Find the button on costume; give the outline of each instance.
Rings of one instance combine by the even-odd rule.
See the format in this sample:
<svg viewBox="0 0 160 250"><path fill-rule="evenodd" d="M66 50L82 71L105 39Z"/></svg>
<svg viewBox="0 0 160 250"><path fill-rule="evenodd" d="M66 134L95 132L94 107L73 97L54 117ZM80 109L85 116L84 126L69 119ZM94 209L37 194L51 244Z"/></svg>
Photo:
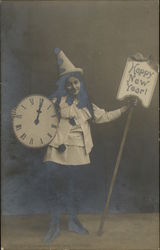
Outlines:
<svg viewBox="0 0 160 250"><path fill-rule="evenodd" d="M54 105L58 104L58 109L57 110L59 118L59 124L54 138L48 146L44 159L47 175L47 182L48 201L50 208L51 218L49 230L45 238L46 241L54 240L60 233L60 216L64 210L69 214L68 230L71 231L82 234L88 234L87 230L80 222L77 217L78 211L77 201L79 197L78 195L77 186L79 182L78 177L84 169L90 167L90 159L89 155L92 149L93 145L90 128L90 122L99 123L104 123L112 121L120 117L121 115L121 109L113 110L115 111L108 112L90 103L85 90L84 89L84 85L79 76L83 73L82 69L75 67L61 50L57 49L55 50L60 72L60 78L63 80L58 83L58 87L60 91L56 93L62 93L61 95L55 94L51 99ZM81 83L80 95L70 97L66 91L65 87L66 81L71 75L78 78L79 78ZM82 97L86 95L86 99Z"/></svg>

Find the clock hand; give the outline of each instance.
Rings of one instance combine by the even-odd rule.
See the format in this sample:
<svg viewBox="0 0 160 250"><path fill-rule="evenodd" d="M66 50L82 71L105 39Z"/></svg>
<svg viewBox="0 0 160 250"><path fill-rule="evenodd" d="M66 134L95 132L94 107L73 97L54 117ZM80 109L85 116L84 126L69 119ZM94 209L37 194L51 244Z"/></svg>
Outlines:
<svg viewBox="0 0 160 250"><path fill-rule="evenodd" d="M43 101L45 100L41 99L40 102L39 107L37 111L37 116L34 122L36 126L39 122L39 117L40 113L42 113L41 109L43 104Z"/></svg>
<svg viewBox="0 0 160 250"><path fill-rule="evenodd" d="M39 122L39 113L38 115L34 122L36 126Z"/></svg>

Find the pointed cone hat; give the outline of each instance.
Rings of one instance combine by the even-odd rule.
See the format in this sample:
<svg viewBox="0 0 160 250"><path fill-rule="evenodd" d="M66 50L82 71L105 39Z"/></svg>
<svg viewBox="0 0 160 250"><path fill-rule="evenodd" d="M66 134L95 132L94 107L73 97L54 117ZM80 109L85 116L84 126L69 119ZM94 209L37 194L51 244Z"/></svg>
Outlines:
<svg viewBox="0 0 160 250"><path fill-rule="evenodd" d="M81 72L79 73L83 74L83 70L80 68L75 67L67 57L64 53L63 51L58 48L56 48L55 51L55 53L57 57L57 62L59 69L59 76L62 76L68 73L77 72Z"/></svg>

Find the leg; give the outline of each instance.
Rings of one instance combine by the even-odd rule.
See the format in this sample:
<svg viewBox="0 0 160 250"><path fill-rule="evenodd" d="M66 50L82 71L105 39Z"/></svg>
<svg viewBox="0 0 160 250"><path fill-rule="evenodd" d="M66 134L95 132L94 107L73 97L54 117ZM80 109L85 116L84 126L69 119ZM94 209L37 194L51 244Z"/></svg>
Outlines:
<svg viewBox="0 0 160 250"><path fill-rule="evenodd" d="M59 235L60 231L60 218L62 211L62 209L64 206L63 202L64 198L64 194L65 186L63 180L63 167L59 166L58 165L54 163L48 162L45 167L46 167L46 178L47 196L48 204L50 212L51 217L50 222L49 229L45 237L44 241L46 242L50 242L52 241Z"/></svg>
<svg viewBox="0 0 160 250"><path fill-rule="evenodd" d="M88 234L88 230L85 228L83 226L80 222L77 216L78 212L78 202L79 194L77 186L78 181L81 170L82 172L82 167L75 167L75 166L69 168L69 173L68 192L68 198L67 207L69 215L69 219L68 226L69 231L75 232L81 234Z"/></svg>

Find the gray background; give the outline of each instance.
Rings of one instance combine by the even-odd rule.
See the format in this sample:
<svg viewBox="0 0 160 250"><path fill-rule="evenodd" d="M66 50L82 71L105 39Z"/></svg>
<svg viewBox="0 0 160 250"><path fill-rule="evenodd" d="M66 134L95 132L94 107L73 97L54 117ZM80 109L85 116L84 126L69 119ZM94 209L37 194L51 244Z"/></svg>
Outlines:
<svg viewBox="0 0 160 250"><path fill-rule="evenodd" d="M45 200L44 168L42 162L45 149L35 150L26 148L17 141L13 133L10 115L11 109L16 106L21 99L30 94L41 94L48 96L54 91L57 73L56 59L54 53L55 46L61 48L75 65L84 69L87 88L90 95L98 106L112 111L124 104L116 100L116 95L128 55L140 52L146 56L152 55L155 61L158 61L158 1L81 1L77 2L69 1L10 2L4 1L2 5L2 179L2 209L4 214L25 214L47 212L48 210ZM134 112L117 178L112 197L110 207L110 212L153 212L158 210L158 84L157 84L150 107L146 109L139 104ZM108 189L115 161L121 140L123 130L127 116L125 115L118 120L107 124L91 126L94 143L94 148L91 155L92 164L91 168L83 173L81 177L84 182L80 205L81 212L99 212L103 210L105 193Z"/></svg>

